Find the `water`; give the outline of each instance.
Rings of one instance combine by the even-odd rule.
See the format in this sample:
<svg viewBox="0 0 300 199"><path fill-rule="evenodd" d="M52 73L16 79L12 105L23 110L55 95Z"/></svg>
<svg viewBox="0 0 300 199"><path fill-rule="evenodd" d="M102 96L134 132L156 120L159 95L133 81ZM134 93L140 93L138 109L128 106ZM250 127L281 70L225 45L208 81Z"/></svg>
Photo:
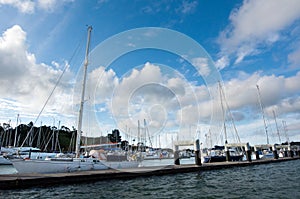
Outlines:
<svg viewBox="0 0 300 199"><path fill-rule="evenodd" d="M141 198L145 199L152 198L300 198L300 160L291 161L261 165L210 171L191 173L186 173L161 176L143 177L125 180L112 180L81 184L65 185L54 186L46 188L35 188L15 190L0 190L0 198L52 198L79 198L83 199L88 198Z"/></svg>

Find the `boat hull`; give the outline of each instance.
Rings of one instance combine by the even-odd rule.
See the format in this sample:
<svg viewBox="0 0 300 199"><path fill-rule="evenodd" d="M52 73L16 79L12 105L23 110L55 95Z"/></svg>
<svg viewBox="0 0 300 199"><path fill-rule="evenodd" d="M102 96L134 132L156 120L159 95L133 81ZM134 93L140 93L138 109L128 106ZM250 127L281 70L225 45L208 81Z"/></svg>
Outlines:
<svg viewBox="0 0 300 199"><path fill-rule="evenodd" d="M101 161L104 165L112 169L122 169L133 168L137 168L139 166L139 162L137 161L127 161L115 162L105 161Z"/></svg>
<svg viewBox="0 0 300 199"><path fill-rule="evenodd" d="M0 165L11 165L12 164L10 160L2 156L0 156Z"/></svg>
<svg viewBox="0 0 300 199"><path fill-rule="evenodd" d="M139 166L139 162L135 161L126 161L116 162L102 161L95 159L61 159L57 159L47 160L31 160L33 159L25 160L12 160L12 164L19 173L64 173L82 171L98 170L113 169L119 169L136 168Z"/></svg>
<svg viewBox="0 0 300 199"><path fill-rule="evenodd" d="M64 173L80 171L97 170L101 170L108 169L108 167L98 161L92 162L94 161L83 161L79 159L74 159L72 160L12 160L12 163L15 168L18 172L19 173Z"/></svg>
<svg viewBox="0 0 300 199"><path fill-rule="evenodd" d="M205 156L203 161L205 162L203 163L221 162L225 162L226 160L226 156ZM231 156L229 157L229 161L241 161L243 159L243 155L238 155L236 156Z"/></svg>

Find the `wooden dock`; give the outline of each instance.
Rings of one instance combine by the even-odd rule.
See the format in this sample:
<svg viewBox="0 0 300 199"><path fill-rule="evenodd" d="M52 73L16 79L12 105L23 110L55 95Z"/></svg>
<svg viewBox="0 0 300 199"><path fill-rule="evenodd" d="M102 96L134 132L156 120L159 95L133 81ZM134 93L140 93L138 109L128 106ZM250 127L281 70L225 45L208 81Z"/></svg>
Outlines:
<svg viewBox="0 0 300 199"><path fill-rule="evenodd" d="M193 172L198 172L210 170L215 170L236 167L240 167L263 164L274 163L286 161L296 160L300 160L299 156L293 158L289 157L276 159L254 160L250 162L247 161L235 162L205 163L200 166L194 165L172 165L166 166L146 167L134 168L130 169L112 170L103 170L87 171L68 173L44 174L16 174L0 175L0 189L13 189L35 187L41 187L58 185L65 184L72 184L105 180L120 179L127 179L139 177L156 176L171 174Z"/></svg>

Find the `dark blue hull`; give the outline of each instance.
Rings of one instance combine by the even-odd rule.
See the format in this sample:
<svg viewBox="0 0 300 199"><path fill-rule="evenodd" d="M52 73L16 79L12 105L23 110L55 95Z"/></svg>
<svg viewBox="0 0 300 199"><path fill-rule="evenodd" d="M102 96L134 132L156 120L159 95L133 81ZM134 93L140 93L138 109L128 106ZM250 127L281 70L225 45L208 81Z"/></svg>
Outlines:
<svg viewBox="0 0 300 199"><path fill-rule="evenodd" d="M205 156L204 159L204 163L219 162L225 162L226 160L226 156ZM243 155L239 155L237 156L231 156L229 157L229 161L241 161L243 157Z"/></svg>

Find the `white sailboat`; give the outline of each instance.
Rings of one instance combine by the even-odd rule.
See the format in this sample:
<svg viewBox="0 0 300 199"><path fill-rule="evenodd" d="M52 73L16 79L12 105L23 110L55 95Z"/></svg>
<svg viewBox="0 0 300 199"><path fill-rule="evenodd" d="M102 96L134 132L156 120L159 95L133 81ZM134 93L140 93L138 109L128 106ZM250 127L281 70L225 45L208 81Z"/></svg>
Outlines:
<svg viewBox="0 0 300 199"><path fill-rule="evenodd" d="M12 151L9 149L8 149L1 147L1 137L0 140L0 165L10 165L12 164L9 159L6 158L6 154L10 154Z"/></svg>
<svg viewBox="0 0 300 199"><path fill-rule="evenodd" d="M209 148L202 153L202 162L206 163L217 162L222 162L227 161L226 157L226 155L225 146L221 146L215 145L212 149L212 142L211 144L211 148ZM219 82L219 91L221 106L223 121L223 126L225 138L225 144L228 144L227 136L226 117L226 110L229 112L237 141L239 142L237 143L241 143L231 112L227 103L225 97L224 91L222 87L221 82ZM241 161L244 155L242 154L240 149L236 148L230 148L228 152L229 152L229 159L228 161ZM209 137L211 140L211 133L209 129ZM226 105L226 107L223 106Z"/></svg>
<svg viewBox="0 0 300 199"><path fill-rule="evenodd" d="M25 159L16 160L12 160L12 164L19 173L59 173L80 171L97 170L110 169L108 168L119 169L138 167L139 162L135 161L116 161L112 162L104 161L94 158L80 158L80 143L81 137L82 121L84 100L86 79L88 62L88 58L90 39L92 28L90 25L88 28L88 35L86 49L84 65L84 77L82 87L82 91L78 123L78 127L76 143L76 148L75 152L76 156L75 158L47 158L44 160Z"/></svg>
<svg viewBox="0 0 300 199"><path fill-rule="evenodd" d="M0 155L0 165L11 165L12 164L9 159L6 158L2 155Z"/></svg>
<svg viewBox="0 0 300 199"><path fill-rule="evenodd" d="M268 129L265 116L264 107L262 102L260 90L258 85L256 85L258 98L259 103L262 114L262 116L264 124L265 134L266 132L267 145L269 145L269 140ZM272 152L269 147L269 149L264 149L266 150L259 151L259 158L262 159L267 159L274 158L273 152ZM253 154L252 159L256 159L256 155L254 155Z"/></svg>

